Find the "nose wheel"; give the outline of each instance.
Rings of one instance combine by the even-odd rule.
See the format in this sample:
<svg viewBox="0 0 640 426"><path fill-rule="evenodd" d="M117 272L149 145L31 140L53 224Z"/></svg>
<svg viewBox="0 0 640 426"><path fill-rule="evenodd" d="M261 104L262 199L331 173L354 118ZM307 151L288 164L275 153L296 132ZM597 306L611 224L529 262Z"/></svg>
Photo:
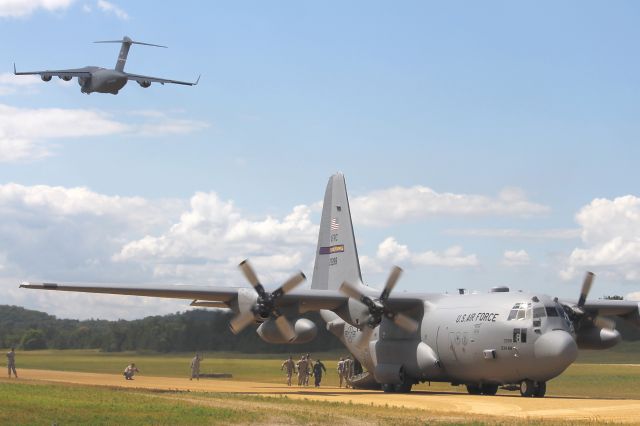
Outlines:
<svg viewBox="0 0 640 426"><path fill-rule="evenodd" d="M520 390L521 396L526 397L544 397L546 393L546 382L537 382L532 380L526 379L521 382L520 386Z"/></svg>

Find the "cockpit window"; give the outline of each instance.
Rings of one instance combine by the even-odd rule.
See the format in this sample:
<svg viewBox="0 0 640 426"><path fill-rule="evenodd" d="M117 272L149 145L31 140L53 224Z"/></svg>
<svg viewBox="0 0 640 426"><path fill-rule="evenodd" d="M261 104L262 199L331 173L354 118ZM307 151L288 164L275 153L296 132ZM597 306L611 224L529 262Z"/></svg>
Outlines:
<svg viewBox="0 0 640 426"><path fill-rule="evenodd" d="M507 319L508 321L513 320L522 320L531 318L531 303L527 303L523 302L524 303L516 303L511 310Z"/></svg>
<svg viewBox="0 0 640 426"><path fill-rule="evenodd" d="M546 312L544 307L535 307L533 310L533 318L539 318L546 317Z"/></svg>
<svg viewBox="0 0 640 426"><path fill-rule="evenodd" d="M552 317L558 317L559 315L559 314L555 307L547 306L546 308L545 306L547 316Z"/></svg>

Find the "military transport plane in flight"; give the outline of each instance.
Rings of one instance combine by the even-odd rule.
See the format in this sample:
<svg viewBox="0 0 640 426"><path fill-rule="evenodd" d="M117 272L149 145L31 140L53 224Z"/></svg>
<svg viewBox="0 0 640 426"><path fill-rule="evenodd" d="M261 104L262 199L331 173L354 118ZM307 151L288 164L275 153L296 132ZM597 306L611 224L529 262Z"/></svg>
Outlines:
<svg viewBox="0 0 640 426"><path fill-rule="evenodd" d="M315 338L317 328L313 322L300 316L311 311L319 311L328 329L335 334L366 370L352 379L354 387L382 389L387 392L409 392L414 384L427 381L446 382L465 386L470 394L495 395L498 389L519 390L522 396L544 397L546 390L546 382L562 373L577 358L578 348L605 349L614 346L621 338L611 317L618 316L640 327L640 307L637 301L586 301L594 275L588 272L578 301L566 301L536 292L512 292L506 287L496 287L487 293L477 294L391 293L401 274L400 268L394 267L381 292L363 284L343 174L335 174L330 178L325 194L312 281L309 289L296 289L306 278L300 272L273 291L266 291L247 260L239 266L252 287L134 286L40 283L22 283L21 288L33 289L189 299L192 306L231 308L236 314L229 324L234 334L249 326L257 326L257 334L269 343L305 343Z"/></svg>
<svg viewBox="0 0 640 426"><path fill-rule="evenodd" d="M130 47L134 44L166 48L166 46L152 44L134 41L125 35L122 40L102 41L97 41L93 43L121 43L121 49L114 69L107 69L95 66L87 66L82 68L72 69L18 72L14 63L14 75L39 75L43 81L47 82L51 80L54 75L65 81L70 81L73 77L77 77L82 93L89 94L94 92L103 93L110 93L116 95L127 83L130 80L136 81L141 87L147 88L153 83L159 83L163 85L167 83L193 86L198 84L200 77L194 82L186 82L128 73L124 71L125 65Z"/></svg>

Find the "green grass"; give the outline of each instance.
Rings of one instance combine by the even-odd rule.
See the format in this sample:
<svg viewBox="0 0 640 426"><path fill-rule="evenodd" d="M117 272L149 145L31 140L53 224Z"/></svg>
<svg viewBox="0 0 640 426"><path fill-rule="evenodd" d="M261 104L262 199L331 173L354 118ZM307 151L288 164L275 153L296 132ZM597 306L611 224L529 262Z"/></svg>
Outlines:
<svg viewBox="0 0 640 426"><path fill-rule="evenodd" d="M0 398L2 405L0 412L0 424L119 425L152 424L156 425L237 424L282 424L335 425L356 424L379 425L393 424L397 426L436 423L445 424L508 424L508 422L486 416L479 416L470 422L460 413L439 413L435 414L413 409L393 410L383 407L344 403L291 400L285 397L242 396L214 393L164 392L56 384L38 384L0 379Z"/></svg>

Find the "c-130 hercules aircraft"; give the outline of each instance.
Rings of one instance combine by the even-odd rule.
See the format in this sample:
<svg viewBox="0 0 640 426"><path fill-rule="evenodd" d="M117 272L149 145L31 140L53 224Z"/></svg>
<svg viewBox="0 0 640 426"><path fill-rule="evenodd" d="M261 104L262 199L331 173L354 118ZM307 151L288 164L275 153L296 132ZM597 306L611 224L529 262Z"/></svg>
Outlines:
<svg viewBox="0 0 640 426"><path fill-rule="evenodd" d="M391 294L401 273L400 268L394 267L381 293L362 283L344 176L338 172L330 178L325 194L311 289L294 289L306 279L301 271L272 292L266 291L247 260L239 266L253 288L178 286L125 286L40 283L23 283L20 288L189 299L192 306L231 308L236 314L229 325L235 334L250 325L258 323L257 334L269 343L304 343L313 339L317 331L315 323L299 316L307 312L319 311L328 329L335 334L366 370L352 379L355 387L381 389L387 392L409 392L414 384L427 381L465 384L470 394L495 395L498 389L519 390L522 396L544 397L546 390L546 382L562 373L577 358L578 348L607 349L620 342L620 335L609 317L618 316L640 327L640 306L639 302L607 300L586 301L594 275L588 272L578 301L565 301L538 293L510 292L507 287L493 288L490 293L452 294L413 293Z"/></svg>
<svg viewBox="0 0 640 426"><path fill-rule="evenodd" d="M77 77L82 93L89 94L94 92L103 93L110 93L116 95L126 85L129 80L135 80L141 87L146 88L150 87L151 83L159 83L163 85L167 83L193 86L198 84L200 77L194 82L187 82L160 78L128 73L124 71L124 69L130 47L134 44L165 48L164 46L134 41L126 35L122 40L98 41L93 43L121 43L121 47L117 61L114 69L107 69L95 66L88 66L81 68L73 69L18 72L14 63L14 75L39 75L43 81L47 82L51 80L54 75L65 81L70 81L73 77Z"/></svg>

